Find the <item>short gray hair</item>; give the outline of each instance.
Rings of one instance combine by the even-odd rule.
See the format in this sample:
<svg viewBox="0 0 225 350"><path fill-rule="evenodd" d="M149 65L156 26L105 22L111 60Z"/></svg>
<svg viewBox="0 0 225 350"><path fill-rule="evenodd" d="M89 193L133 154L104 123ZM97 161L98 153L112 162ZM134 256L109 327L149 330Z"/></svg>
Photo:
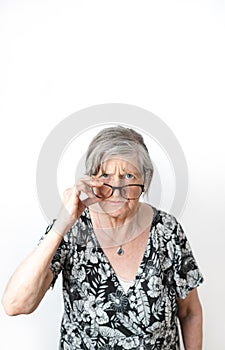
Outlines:
<svg viewBox="0 0 225 350"><path fill-rule="evenodd" d="M120 126L105 128L98 133L93 139L90 144L87 151L86 158L86 174L90 176L92 175L96 175L101 168L104 161L112 156L130 155L134 160L135 152L140 165L140 170L144 178L144 189L146 193L149 188L152 178L153 174L153 167L148 150L144 142L143 136L131 128L127 128L119 125Z"/></svg>

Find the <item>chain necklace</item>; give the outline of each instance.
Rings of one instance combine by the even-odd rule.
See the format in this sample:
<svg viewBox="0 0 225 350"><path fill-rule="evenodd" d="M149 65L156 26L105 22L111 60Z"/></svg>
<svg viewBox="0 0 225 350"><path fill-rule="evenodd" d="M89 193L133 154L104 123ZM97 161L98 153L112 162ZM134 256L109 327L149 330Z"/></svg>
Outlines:
<svg viewBox="0 0 225 350"><path fill-rule="evenodd" d="M135 233L135 229L133 229L131 233L128 237L126 241L124 243L120 243L120 244L108 234L107 235L106 230L103 229L104 234L112 241L117 244L115 245L118 246L117 250L116 252L118 256L123 256L125 253L125 249L124 251L123 245L128 243L131 239L131 238L134 234ZM102 230L101 227L100 230Z"/></svg>
<svg viewBox="0 0 225 350"><path fill-rule="evenodd" d="M130 234L128 238L124 243L120 244L118 244L118 242L109 235L104 231L104 232L108 238L109 238L115 243L116 243L117 246L120 246L118 247L116 252L118 256L123 256L125 252L125 250L123 248L123 244L125 244L130 240L133 235L134 231Z"/></svg>
<svg viewBox="0 0 225 350"><path fill-rule="evenodd" d="M112 241L114 242L117 247L118 245L118 247L116 252L118 256L123 256L125 253L125 249L124 251L123 245L128 243L133 235L135 231L136 230L132 230L132 232L129 236L124 243L120 243L120 244L108 234L107 233L105 229L104 231L103 231L106 236Z"/></svg>

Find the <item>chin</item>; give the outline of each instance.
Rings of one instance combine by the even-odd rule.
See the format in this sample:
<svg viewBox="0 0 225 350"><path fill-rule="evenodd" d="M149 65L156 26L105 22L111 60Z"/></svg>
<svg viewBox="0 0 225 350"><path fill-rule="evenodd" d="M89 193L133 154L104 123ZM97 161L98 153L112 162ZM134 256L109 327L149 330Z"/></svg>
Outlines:
<svg viewBox="0 0 225 350"><path fill-rule="evenodd" d="M128 213L127 206L123 203L119 202L121 203L105 203L101 205L101 209L106 213L111 216L119 216L123 213Z"/></svg>

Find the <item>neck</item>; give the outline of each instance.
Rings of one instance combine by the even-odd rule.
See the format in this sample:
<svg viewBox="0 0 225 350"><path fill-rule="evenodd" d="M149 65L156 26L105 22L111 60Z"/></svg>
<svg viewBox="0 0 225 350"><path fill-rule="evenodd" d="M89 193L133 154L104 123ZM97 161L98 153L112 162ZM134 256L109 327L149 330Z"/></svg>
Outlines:
<svg viewBox="0 0 225 350"><path fill-rule="evenodd" d="M113 247L123 246L146 230L147 227L149 227L152 219L152 208L149 206L140 203L135 212L131 215L125 218L117 218L109 216L105 213L99 212L90 209L90 214L94 230L97 237L101 246L106 248Z"/></svg>

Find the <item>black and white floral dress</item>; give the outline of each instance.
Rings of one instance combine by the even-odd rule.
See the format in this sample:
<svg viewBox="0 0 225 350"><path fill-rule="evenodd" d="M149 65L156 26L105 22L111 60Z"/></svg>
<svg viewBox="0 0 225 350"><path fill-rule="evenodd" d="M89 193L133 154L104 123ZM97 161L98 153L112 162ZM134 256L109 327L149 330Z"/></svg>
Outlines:
<svg viewBox="0 0 225 350"><path fill-rule="evenodd" d="M181 226L173 216L154 208L154 216L144 256L134 281L127 292L124 291L118 279L107 258L99 245L94 232L88 209L84 211L82 215L64 238L54 257L50 267L54 275L53 286L59 273L63 272L63 283L64 311L61 328L60 350L111 350L134 349L145 350L180 350L177 321L177 298L185 298L190 290L198 286L203 280L186 237ZM48 226L46 233L50 230L51 226Z"/></svg>

